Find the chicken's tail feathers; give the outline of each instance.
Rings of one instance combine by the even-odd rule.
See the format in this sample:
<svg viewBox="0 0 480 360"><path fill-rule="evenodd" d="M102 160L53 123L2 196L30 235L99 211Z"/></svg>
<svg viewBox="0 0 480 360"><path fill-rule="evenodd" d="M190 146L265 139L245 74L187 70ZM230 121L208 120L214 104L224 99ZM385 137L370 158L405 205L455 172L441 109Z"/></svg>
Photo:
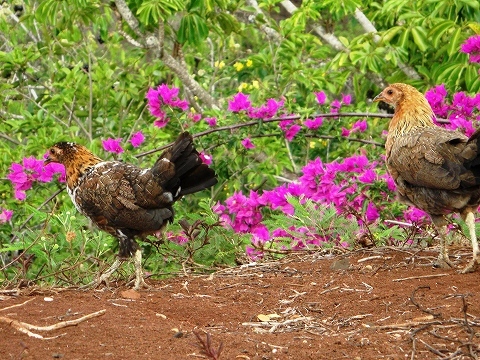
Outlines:
<svg viewBox="0 0 480 360"><path fill-rule="evenodd" d="M152 168L152 172L158 177L164 189L172 193L175 200L183 195L194 193L210 187L217 183L215 171L203 163L193 144L193 137L187 132L183 132L169 149L162 153Z"/></svg>
<svg viewBox="0 0 480 360"><path fill-rule="evenodd" d="M469 138L465 147L466 152L465 155L468 160L463 164L467 170L467 174L470 174L465 178L469 178L466 182L468 186L476 186L480 185L480 129L477 129Z"/></svg>
<svg viewBox="0 0 480 360"><path fill-rule="evenodd" d="M468 142L470 142L478 140L480 137L480 128L479 128L469 137Z"/></svg>

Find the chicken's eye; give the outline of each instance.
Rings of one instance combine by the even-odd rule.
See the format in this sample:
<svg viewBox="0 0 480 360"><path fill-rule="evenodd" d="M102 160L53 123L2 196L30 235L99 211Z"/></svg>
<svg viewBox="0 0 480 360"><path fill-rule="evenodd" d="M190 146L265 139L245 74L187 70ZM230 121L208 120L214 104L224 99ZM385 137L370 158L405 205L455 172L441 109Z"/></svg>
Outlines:
<svg viewBox="0 0 480 360"><path fill-rule="evenodd" d="M50 149L50 154L53 154L51 155L55 154L55 150L54 149Z"/></svg>
<svg viewBox="0 0 480 360"><path fill-rule="evenodd" d="M391 90L388 90L387 93L388 95L392 95L393 94L393 90L389 89Z"/></svg>

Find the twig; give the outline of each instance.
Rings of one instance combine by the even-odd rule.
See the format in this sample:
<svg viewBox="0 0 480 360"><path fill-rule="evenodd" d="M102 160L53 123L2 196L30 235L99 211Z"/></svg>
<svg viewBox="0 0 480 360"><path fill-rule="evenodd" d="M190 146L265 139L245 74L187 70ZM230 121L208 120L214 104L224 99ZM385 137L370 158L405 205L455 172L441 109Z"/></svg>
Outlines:
<svg viewBox="0 0 480 360"><path fill-rule="evenodd" d="M441 274L437 274L427 275L415 276L403 278L393 279L392 282L399 282L404 281L417 279L434 278L439 277L448 276L451 274L445 273Z"/></svg>
<svg viewBox="0 0 480 360"><path fill-rule="evenodd" d="M35 299L36 298L32 298L20 304L17 304L3 308L0 309L0 311L4 311L9 309L22 306L31 301Z"/></svg>
<svg viewBox="0 0 480 360"><path fill-rule="evenodd" d="M419 286L413 290L412 294L410 298L411 302L421 311L429 314L436 318L440 317L441 315L440 313L436 313L431 310L424 308L416 301L415 296L416 292L421 289L429 289L430 291L430 286L426 285L421 285L423 286Z"/></svg>
<svg viewBox="0 0 480 360"><path fill-rule="evenodd" d="M426 327L434 325L440 325L443 323L439 321L421 322L423 321L413 321L411 322L401 323L395 324L379 325L375 325L363 324L364 327L368 329L375 330L397 329L408 329L417 326L421 325Z"/></svg>
<svg viewBox="0 0 480 360"><path fill-rule="evenodd" d="M16 320L1 316L0 317L0 323L5 323L11 326L17 330L28 335L28 336L44 340L53 339L51 338L45 338L41 335L32 332L31 330L40 331L46 331L46 332L59 329L70 326L74 326L84 321L91 319L91 318L100 316L106 313L105 309L89 314L77 319L73 320L63 321L52 325L46 326L38 326Z"/></svg>

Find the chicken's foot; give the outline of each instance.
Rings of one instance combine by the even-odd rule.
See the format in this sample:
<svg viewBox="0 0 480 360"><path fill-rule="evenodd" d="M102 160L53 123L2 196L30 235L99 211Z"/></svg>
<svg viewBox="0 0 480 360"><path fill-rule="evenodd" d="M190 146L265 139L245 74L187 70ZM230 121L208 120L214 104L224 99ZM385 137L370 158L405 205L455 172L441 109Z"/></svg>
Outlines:
<svg viewBox="0 0 480 360"><path fill-rule="evenodd" d="M103 283L105 283L105 284L108 289L109 285L109 281L108 280L111 275L120 267L123 261L117 258L110 268L99 277L98 279L80 287L80 289L86 289L95 288L99 286Z"/></svg>
<svg viewBox="0 0 480 360"><path fill-rule="evenodd" d="M475 217L473 212L468 212L465 217L465 222L469 230L473 253L473 257L471 261L460 273L467 273L474 272L477 268L479 264L479 252L480 252L476 234L475 227Z"/></svg>
<svg viewBox="0 0 480 360"><path fill-rule="evenodd" d="M137 249L134 256L135 276L136 276L135 281L134 290L138 290L142 287L149 289L151 287L145 282L143 274L142 263L141 265L142 258L142 254L140 249Z"/></svg>
<svg viewBox="0 0 480 360"><path fill-rule="evenodd" d="M449 258L448 250L446 244L447 246L446 235L447 229L446 225L442 226L437 226L437 230L439 234L440 240L440 250L439 255L435 263L434 264L435 267L444 268L454 268L455 266L454 264Z"/></svg>

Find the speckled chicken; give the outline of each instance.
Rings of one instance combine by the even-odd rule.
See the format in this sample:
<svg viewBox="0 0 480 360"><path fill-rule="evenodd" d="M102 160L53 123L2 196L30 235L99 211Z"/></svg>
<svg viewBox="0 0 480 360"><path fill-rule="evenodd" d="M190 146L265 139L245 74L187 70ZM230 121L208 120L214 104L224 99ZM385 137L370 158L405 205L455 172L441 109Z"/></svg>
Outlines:
<svg viewBox="0 0 480 360"><path fill-rule="evenodd" d="M396 82L386 88L373 100L384 102L393 106L395 113L389 124L386 146L386 163L388 171L395 181L400 200L423 210L429 214L439 233L440 239L440 252L438 260L438 266L454 266L449 258L446 246L446 215L450 213L460 213L468 226L473 250L473 260L463 269L464 273L476 270L479 260L479 248L475 231L475 214L480 203L480 147L478 142L480 132L476 131L470 138L457 131L448 130L438 126L433 122L434 114L426 98L412 86Z"/></svg>
<svg viewBox="0 0 480 360"><path fill-rule="evenodd" d="M202 162L193 144L193 137L186 132L180 135L173 145L162 154L151 168L143 169L130 164L117 161L104 161L93 154L83 146L68 142L60 142L50 148L45 163L55 162L64 164L66 171L67 190L76 208L97 226L117 238L119 242L119 257L109 269L96 281L89 285L98 285L104 282L108 284L108 278L121 264L127 258L134 256L136 277L135 282L135 289L146 286L141 265L141 252L135 239L159 233L167 223L173 221L174 214L173 203L184 195L194 193L212 186L217 183L215 172Z"/></svg>

